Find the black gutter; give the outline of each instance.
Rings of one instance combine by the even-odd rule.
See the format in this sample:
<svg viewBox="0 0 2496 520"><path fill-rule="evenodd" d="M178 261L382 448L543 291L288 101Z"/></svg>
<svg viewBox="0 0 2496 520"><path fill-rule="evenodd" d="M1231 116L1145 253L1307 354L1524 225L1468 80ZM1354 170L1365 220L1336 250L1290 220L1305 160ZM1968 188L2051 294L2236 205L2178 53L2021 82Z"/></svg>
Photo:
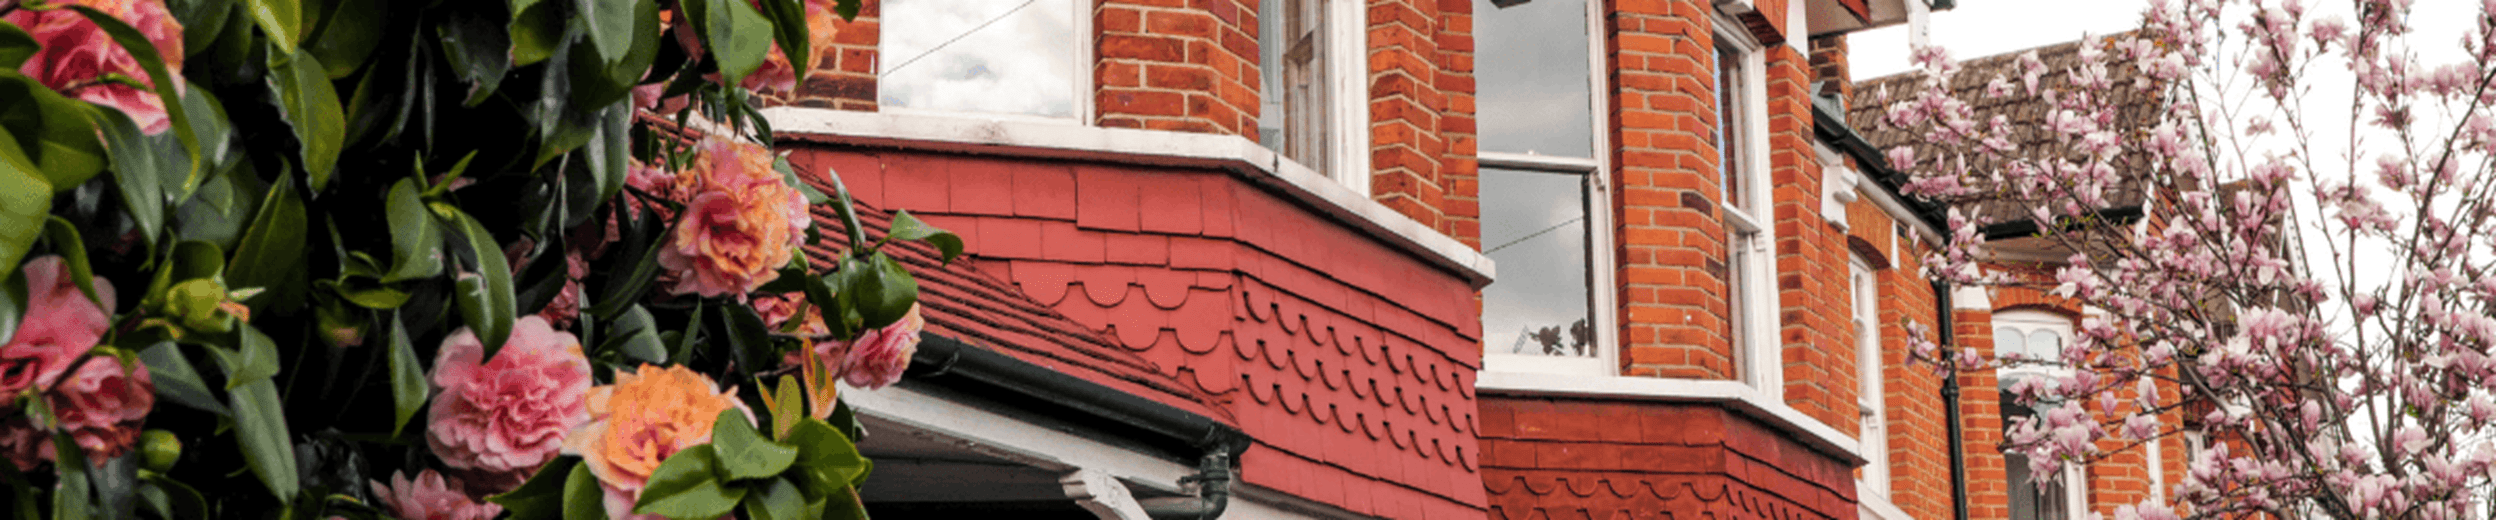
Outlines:
<svg viewBox="0 0 2496 520"><path fill-rule="evenodd" d="M1252 438L1242 431L1214 419L1021 360L1008 355L943 336L924 334L905 376L908 383L944 387L989 400L1011 408L1057 418L1116 437L1159 449L1172 460L1194 463L1204 456L1218 454L1234 462L1249 445Z"/></svg>
<svg viewBox="0 0 2496 520"><path fill-rule="evenodd" d="M1812 101L1815 131L1818 137L1836 145L1842 151L1855 158L1859 169L1876 181L1882 190L1905 205L1919 219L1937 229L1947 229L1946 208L1915 197L1907 197L1900 191L1907 180L1907 175L1892 169L1882 151L1844 121L1846 111L1843 102L1832 96L1814 95ZM1818 85L1814 85L1813 91L1819 91Z"/></svg>
<svg viewBox="0 0 2496 520"><path fill-rule="evenodd" d="M2123 225L2133 223L2145 215L2143 207L2138 205L2099 209L2082 218L2069 219L2059 227L2064 230L2071 230L2088 225L2093 222L2101 222ZM2038 235L2042 228L2032 218L2013 221L2001 222L1985 226L1980 231L1984 241L1992 241L2033 236Z"/></svg>
<svg viewBox="0 0 2496 520"><path fill-rule="evenodd" d="M1959 378L1955 370L1949 370L1944 378L1939 394L1945 405L1947 439L1951 477L1951 489L1955 520L1969 520L1969 506L1966 485L1966 467ZM1936 321L1940 326L1935 338L1945 363L1955 367L1956 351L1952 349L1951 340L1955 334L1952 321L1953 306L1949 284L1939 279L1931 281L1936 303Z"/></svg>

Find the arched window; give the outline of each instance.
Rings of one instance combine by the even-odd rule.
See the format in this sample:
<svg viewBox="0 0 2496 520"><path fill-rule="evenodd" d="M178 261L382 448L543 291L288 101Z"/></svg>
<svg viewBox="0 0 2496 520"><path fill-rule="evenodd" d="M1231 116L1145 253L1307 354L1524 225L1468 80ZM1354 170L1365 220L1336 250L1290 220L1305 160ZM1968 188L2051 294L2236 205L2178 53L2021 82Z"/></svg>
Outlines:
<svg viewBox="0 0 2496 520"><path fill-rule="evenodd" d="M2036 410L2020 404L2008 389L2021 380L2061 377L2070 371L2069 367L2057 364L2063 359L2063 350L2071 344L2074 328L2068 317L2044 311L2014 310L1994 315L1994 347L1997 358L2034 360L2045 363L2007 363L1998 373L1999 386L2005 389L2001 394L2002 425L2005 431L2023 419L2032 419L2038 415ZM2014 520L2071 520L2086 517L2086 488L2079 467L2066 465L2058 479L2041 490L2037 482L2049 476L2032 474L2029 458L2017 452L2005 451L2004 456L2009 496L2010 518ZM2048 408L2054 404L2039 402L2037 408Z"/></svg>

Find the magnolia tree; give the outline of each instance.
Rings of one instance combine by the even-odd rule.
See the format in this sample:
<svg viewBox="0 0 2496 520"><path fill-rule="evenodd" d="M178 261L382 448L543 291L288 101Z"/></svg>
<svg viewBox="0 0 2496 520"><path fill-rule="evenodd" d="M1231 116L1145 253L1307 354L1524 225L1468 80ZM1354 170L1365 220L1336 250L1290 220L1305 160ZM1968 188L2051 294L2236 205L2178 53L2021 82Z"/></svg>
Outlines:
<svg viewBox="0 0 2496 520"><path fill-rule="evenodd" d="M883 249L924 241L950 261L961 240L900 213L871 236L829 172L796 172L771 150L772 134L755 110L758 97L787 92L827 52L837 18L855 15L857 0L0 0L0 460L0 514L21 518L322 518L863 517L856 491L869 467L850 441L861 433L834 389L891 385L908 362L921 326L913 278ZM830 263L811 263L800 247L830 241ZM813 206L842 225L814 226Z"/></svg>
<svg viewBox="0 0 2496 520"><path fill-rule="evenodd" d="M2205 440L2160 502L2111 510L2115 518L2231 517L2262 512L2278 518L2489 518L2496 510L2496 443L2496 212L2496 89L2496 18L2439 20L2472 26L2460 40L2408 43L2412 20L2408 0L2359 0L2337 15L2311 13L2297 1L2152 1L2139 31L2087 41L2069 70L2050 70L2032 54L1969 96L2022 96L2047 105L2037 121L1982 118L1949 87L1959 70L1938 50L1918 50L1922 88L1893 93L1882 123L1913 132L1920 144L1889 151L1893 165L1913 173L1908 192L1960 208L2024 206L2043 240L2071 254L2045 277L2017 277L1989 258L1979 232L1992 212L1952 211L1947 247L1930 259L1933 275L1963 286L2029 286L2072 299L2092 310L2060 359L1982 359L1967 350L1940 352L1925 341L1922 356L1961 370L2028 362L2072 367L2067 376L2013 384L2008 391L2041 413L2008 429L2006 447L2030 454L2032 474L2045 475L2156 439L2193 435ZM2116 223L2095 212L2131 189L2148 193L2145 218ZM2411 49L2460 47L2458 63L2424 63ZM2127 99L2163 100L2155 110L2125 109Z"/></svg>

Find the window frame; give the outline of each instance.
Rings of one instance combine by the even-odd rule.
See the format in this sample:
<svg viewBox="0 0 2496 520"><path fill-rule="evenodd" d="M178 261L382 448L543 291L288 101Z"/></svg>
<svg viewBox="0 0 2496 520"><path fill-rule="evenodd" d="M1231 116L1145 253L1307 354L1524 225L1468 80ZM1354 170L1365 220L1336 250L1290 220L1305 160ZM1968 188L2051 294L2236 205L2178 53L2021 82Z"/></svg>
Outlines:
<svg viewBox="0 0 2496 520"><path fill-rule="evenodd" d="M1586 19L1585 41L1588 70L1590 144L1587 157L1480 151L1476 153L1478 169L1495 168L1581 176L1588 187L1585 212L1588 282L1588 323L1593 332L1589 347L1598 353L1591 357L1570 357L1492 353L1485 344L1484 371L1543 373L1620 377L1619 321L1616 258L1617 238L1613 232L1616 208L1612 201L1613 166L1611 160L1612 129L1606 113L1611 97L1607 91L1606 46L1600 32L1604 26L1603 1L1585 1Z"/></svg>
<svg viewBox="0 0 2496 520"><path fill-rule="evenodd" d="M876 46L876 112L898 115L1027 122L1081 126L1095 125L1097 93L1094 89L1094 71L1098 66L1096 51L1098 35L1093 29L1094 0L1065 0L1071 17L1070 29L1075 35L1068 44L1073 67L1070 89L1074 96L1072 115L1063 117L892 106L884 103L882 97L886 89L884 65L887 57L882 34L892 34L890 17L879 18L878 23L882 28Z"/></svg>
<svg viewBox="0 0 2496 520"><path fill-rule="evenodd" d="M2000 347L2004 329L2019 331L2023 343L2036 332L2048 331L2057 333L2060 348L2069 348L2076 333L2076 323L2072 317L2049 311L2030 309L2013 309L1994 312L1992 318L1995 358L2001 356ZM2066 463L2061 472L2059 490L2063 498L2065 520L2085 519L2089 509L2086 477L2082 467ZM2058 378L2072 373L2074 369L2058 365L2025 363L2005 366L1997 370L1997 380L2002 388L2008 388L2009 382L2024 378ZM2007 430L2011 425L2013 418L2005 407L2001 426ZM2016 486L2024 484L2005 481L2008 485ZM2031 412L2042 413L2041 409Z"/></svg>
<svg viewBox="0 0 2496 520"><path fill-rule="evenodd" d="M1258 143L1281 161L1292 162L1333 180L1363 196L1371 196L1369 93L1367 87L1367 34L1365 5L1359 0L1313 0L1321 2L1318 33L1323 40L1318 46L1323 73L1324 105L1319 111L1327 119L1319 123L1324 129L1324 164L1305 164L1286 155L1272 143ZM1265 85L1264 41L1259 41L1258 67L1260 121L1267 97L1275 95L1274 85ZM1269 22L1260 1L1257 8L1260 25ZM1259 137L1263 127L1261 122L1250 137Z"/></svg>
<svg viewBox="0 0 2496 520"><path fill-rule="evenodd" d="M1727 250L1729 330L1737 363L1737 379L1754 387L1771 399L1782 401L1784 354L1777 338L1779 297L1775 289L1774 250L1775 237L1769 212L1771 204L1768 161L1766 122L1767 117L1763 52L1765 47L1750 34L1744 24L1720 11L1710 11L1715 47L1733 51L1740 83L1730 98L1739 106L1737 111L1718 106L1719 124L1730 128L1723 133L1739 149L1728 155L1737 157L1736 170L1722 177L1729 180L1742 180L1747 188L1736 192L1742 201L1728 200L1723 185L1717 192L1718 213L1724 226ZM1717 62L1721 53L1711 48L1711 62ZM1732 122L1721 121L1723 114L1737 114ZM1710 74L1711 88L1723 88L1714 84L1717 74Z"/></svg>
<svg viewBox="0 0 2496 520"><path fill-rule="evenodd" d="M1860 410L1859 440L1863 445L1860 452L1865 460L1859 490L1887 501L1893 494L1888 453L1888 433L1881 351L1881 330L1879 326L1879 274L1859 253L1849 255L1849 277L1852 306L1852 320L1857 336L1858 405Z"/></svg>

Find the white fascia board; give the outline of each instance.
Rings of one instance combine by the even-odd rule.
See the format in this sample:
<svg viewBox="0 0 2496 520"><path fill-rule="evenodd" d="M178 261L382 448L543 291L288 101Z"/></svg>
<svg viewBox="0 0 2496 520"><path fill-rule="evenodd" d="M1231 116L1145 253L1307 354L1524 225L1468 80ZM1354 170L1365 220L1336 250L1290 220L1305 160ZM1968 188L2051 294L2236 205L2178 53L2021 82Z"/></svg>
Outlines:
<svg viewBox="0 0 2496 520"><path fill-rule="evenodd" d="M1196 474L1196 468L1077 435L1025 422L1017 419L898 386L866 391L841 383L840 395L857 413L894 422L976 446L983 451L1052 471L1093 470L1161 492L1177 493L1179 479Z"/></svg>
<svg viewBox="0 0 2496 520"><path fill-rule="evenodd" d="M772 107L761 111L776 132L871 146L1043 158L1105 161L1143 165L1223 169L1282 193L1325 214L1422 259L1463 276L1476 289L1489 284L1495 276L1495 262L1474 249L1337 182L1245 138L1236 136L911 114L888 114L801 107Z"/></svg>
<svg viewBox="0 0 2496 520"><path fill-rule="evenodd" d="M1794 409L1782 402L1772 400L1755 388L1740 381L1616 376L1612 377L1593 377L1495 371L1483 371L1477 381L1477 393L1532 397L1556 397L1670 402L1714 403L1795 436L1800 443L1853 466L1864 464L1858 440Z"/></svg>
<svg viewBox="0 0 2496 520"><path fill-rule="evenodd" d="M1991 301L1991 291L1988 287L1971 285L1959 285L1952 288L1951 296L1953 310L1992 311L1994 307Z"/></svg>

